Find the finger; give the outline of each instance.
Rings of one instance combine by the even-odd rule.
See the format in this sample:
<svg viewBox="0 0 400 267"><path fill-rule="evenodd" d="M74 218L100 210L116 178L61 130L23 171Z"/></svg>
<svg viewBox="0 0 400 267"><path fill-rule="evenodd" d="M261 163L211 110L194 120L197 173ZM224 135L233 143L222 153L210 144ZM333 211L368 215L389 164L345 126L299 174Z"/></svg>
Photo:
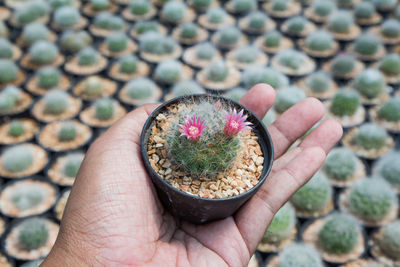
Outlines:
<svg viewBox="0 0 400 267"><path fill-rule="evenodd" d="M265 231L267 226L271 221L274 215L277 211L290 197L298 189L311 178L320 167L324 161L326 156L325 151L320 147L307 148L296 156L289 164L273 175L271 175L267 178L268 186L265 185L264 190L259 190L252 199L249 200L239 211L235 216L235 220L240 232L248 247L250 253L254 252Z"/></svg>
<svg viewBox="0 0 400 267"><path fill-rule="evenodd" d="M274 147L274 158L278 158L289 148L292 143L305 134L307 130L317 123L324 116L324 106L320 101L314 98L307 98L295 105L285 112L273 123L268 128L268 129L272 138Z"/></svg>
<svg viewBox="0 0 400 267"><path fill-rule="evenodd" d="M270 85L266 84L257 84L251 88L249 92L244 95L240 100L239 103L245 106L253 112L258 118L263 119L266 113L272 106L274 102L275 98L275 91Z"/></svg>

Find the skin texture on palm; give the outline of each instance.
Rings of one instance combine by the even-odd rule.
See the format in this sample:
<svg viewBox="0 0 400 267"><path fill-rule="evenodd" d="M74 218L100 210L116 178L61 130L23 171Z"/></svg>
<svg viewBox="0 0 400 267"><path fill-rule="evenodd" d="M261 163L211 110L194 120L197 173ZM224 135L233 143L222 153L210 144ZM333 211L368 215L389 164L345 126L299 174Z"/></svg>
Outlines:
<svg viewBox="0 0 400 267"><path fill-rule="evenodd" d="M54 247L42 266L53 266L62 262L62 266L242 266L246 266L257 245L274 215L296 190L309 180L322 164L328 152L342 136L342 129L339 124L333 121L324 121L294 149L287 151L291 144L323 117L324 107L317 99L308 98L291 108L268 128L273 140L275 151L275 162L271 173L257 194L244 205L234 216L204 225L195 225L175 219L164 209L145 170L140 157L140 138L141 130L148 116L156 106L148 105L136 109L120 120L93 143L88 151L71 192L64 214L59 235ZM275 92L269 85L260 84L253 87L240 101L262 119L274 102Z"/></svg>

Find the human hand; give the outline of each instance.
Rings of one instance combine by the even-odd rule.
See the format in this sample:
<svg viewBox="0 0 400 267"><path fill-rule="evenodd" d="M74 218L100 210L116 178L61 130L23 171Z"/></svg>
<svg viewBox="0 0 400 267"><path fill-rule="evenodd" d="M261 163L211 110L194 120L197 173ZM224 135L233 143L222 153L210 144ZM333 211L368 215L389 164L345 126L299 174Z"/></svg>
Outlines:
<svg viewBox="0 0 400 267"><path fill-rule="evenodd" d="M134 110L115 124L93 143L88 151L71 192L64 214L57 240L52 250L42 266L137 266L141 265L162 266L246 266L274 215L296 190L309 180L324 162L327 153L341 137L342 127L334 121L324 121L295 148L288 151L289 146L323 117L324 106L316 99L309 98L302 101L281 115L268 129L272 137L275 151L273 168L268 178L258 192L233 216L203 225L195 225L175 218L164 209L158 198L155 190L141 160L140 151L140 134L145 121L156 105L146 105ZM260 84L253 87L240 101L262 119L273 103L275 96L274 90L268 85Z"/></svg>

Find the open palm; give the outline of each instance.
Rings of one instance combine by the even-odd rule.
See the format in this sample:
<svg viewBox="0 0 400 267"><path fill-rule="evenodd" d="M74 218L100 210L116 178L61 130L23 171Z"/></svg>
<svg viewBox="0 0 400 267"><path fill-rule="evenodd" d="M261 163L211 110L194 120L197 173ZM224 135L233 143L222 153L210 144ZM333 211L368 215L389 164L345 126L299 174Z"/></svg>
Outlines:
<svg viewBox="0 0 400 267"><path fill-rule="evenodd" d="M318 169L324 161L326 154L341 136L342 129L335 121L324 121L294 149L287 151L290 145L323 117L324 108L318 100L309 98L304 100L287 111L268 128L273 140L275 151L275 162L271 173L257 194L244 205L235 215L222 220L203 225L195 225L176 219L164 209L147 174L140 157L140 134L145 121L156 105L146 105L135 110L120 120L93 143L86 156L71 192L64 214L59 235L54 248L42 266L139 266L143 265L160 266L245 266L249 260L268 225L277 211L297 189L305 183ZM262 118L274 102L275 92L270 86L263 84L255 85L243 98L240 102Z"/></svg>

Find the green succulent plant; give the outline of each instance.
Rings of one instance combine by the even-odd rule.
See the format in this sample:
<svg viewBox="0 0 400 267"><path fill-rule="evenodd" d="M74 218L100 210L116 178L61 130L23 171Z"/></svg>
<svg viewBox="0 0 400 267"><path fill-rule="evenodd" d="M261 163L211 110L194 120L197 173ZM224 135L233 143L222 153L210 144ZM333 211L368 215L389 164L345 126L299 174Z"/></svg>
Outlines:
<svg viewBox="0 0 400 267"><path fill-rule="evenodd" d="M383 147L385 144L385 142L388 137L387 131L383 128L373 123L364 123L358 130L354 138L355 144L360 147L367 150L375 149L379 149Z"/></svg>
<svg viewBox="0 0 400 267"><path fill-rule="evenodd" d="M14 81L17 79L18 73L19 70L17 66L13 61L5 59L0 59L0 83L9 83Z"/></svg>
<svg viewBox="0 0 400 267"><path fill-rule="evenodd" d="M131 1L129 6L130 10L131 13L138 16L143 16L145 15L149 12L151 7L151 3L149 1L143 0L134 0L132 1Z"/></svg>
<svg viewBox="0 0 400 267"><path fill-rule="evenodd" d="M58 139L63 142L66 142L71 141L75 139L77 134L77 130L76 125L72 122L67 121L62 124L58 132Z"/></svg>
<svg viewBox="0 0 400 267"><path fill-rule="evenodd" d="M44 24L40 23L30 23L23 28L22 36L24 43L30 46L31 45L40 40L44 40L44 41L49 39L50 33L49 29Z"/></svg>
<svg viewBox="0 0 400 267"><path fill-rule="evenodd" d="M198 33L198 26L195 24L191 22L187 22L181 26L180 37L186 39L193 39L197 37Z"/></svg>
<svg viewBox="0 0 400 267"><path fill-rule="evenodd" d="M278 262L277 267L323 267L324 265L318 252L314 249L301 243L294 243L284 248L281 252L278 257Z"/></svg>
<svg viewBox="0 0 400 267"><path fill-rule="evenodd" d="M354 153L350 150L344 147L339 147L331 150L331 152L329 153L323 166L323 170L327 176L331 179L339 181L345 181L351 179L354 175L357 169L357 158Z"/></svg>
<svg viewBox="0 0 400 267"><path fill-rule="evenodd" d="M162 17L168 22L171 23L176 24L180 22L184 19L185 16L187 11L187 7L184 2L176 1L170 1L163 5L161 12Z"/></svg>
<svg viewBox="0 0 400 267"><path fill-rule="evenodd" d="M172 87L171 92L174 97L182 96L186 95L199 94L205 93L205 90L196 82L192 80L185 80L177 83Z"/></svg>
<svg viewBox="0 0 400 267"><path fill-rule="evenodd" d="M0 94L0 113L6 113L12 110L20 101L22 94L21 89L11 85L12 86L6 86L2 91Z"/></svg>
<svg viewBox="0 0 400 267"><path fill-rule="evenodd" d="M290 5L291 1L283 0L273 0L271 3L271 8L273 11L277 11L280 12L288 10L288 9Z"/></svg>
<svg viewBox="0 0 400 267"><path fill-rule="evenodd" d="M46 223L44 219L36 218L32 218L25 220L19 225L20 229L18 235L18 244L21 249L28 251L34 250L39 248L45 245L48 239L49 235L49 231L47 228Z"/></svg>
<svg viewBox="0 0 400 267"><path fill-rule="evenodd" d="M262 120L263 124L267 126L273 123L276 119L276 114L274 110L272 109L270 109L267 113Z"/></svg>
<svg viewBox="0 0 400 267"><path fill-rule="evenodd" d="M284 112L297 103L306 98L306 96L304 92L296 87L293 86L281 89L277 92L275 101L274 105L274 109L279 113L283 113Z"/></svg>
<svg viewBox="0 0 400 267"><path fill-rule="evenodd" d="M248 22L248 25L249 29L256 30L260 30L264 29L267 24L267 19L268 19L267 15L263 12L259 11L254 11L247 15L246 18Z"/></svg>
<svg viewBox="0 0 400 267"><path fill-rule="evenodd" d="M399 75L400 73L400 55L395 53L391 53L382 58L382 59L379 63L379 70L383 72L384 74L389 75Z"/></svg>
<svg viewBox="0 0 400 267"><path fill-rule="evenodd" d="M330 87L332 82L332 78L326 72L322 71L318 71L313 73L306 78L306 84L309 89L313 92L320 93L326 92Z"/></svg>
<svg viewBox="0 0 400 267"><path fill-rule="evenodd" d="M110 1L108 0L90 0L90 5L93 10L98 11L102 11L107 10L110 6Z"/></svg>
<svg viewBox="0 0 400 267"><path fill-rule="evenodd" d="M369 99L372 99L377 97L382 93L385 91L387 85L386 84L384 76L376 69L366 69L359 75L354 79L353 86L361 95Z"/></svg>
<svg viewBox="0 0 400 267"><path fill-rule="evenodd" d="M239 102L239 101L247 92L247 90L243 88L239 87L237 87L230 90L226 93L225 92L224 96L235 101Z"/></svg>
<svg viewBox="0 0 400 267"><path fill-rule="evenodd" d="M30 167L31 167L34 161L34 156L32 151L26 146L22 144L23 145L17 145L10 148L6 150L5 151L2 156L3 158L3 168L9 172L15 173L22 172L26 170Z"/></svg>
<svg viewBox="0 0 400 267"><path fill-rule="evenodd" d="M247 46L243 46L238 48L235 52L235 53L234 57L236 61L243 63L253 63L262 53L258 47L256 47L253 45L249 45Z"/></svg>
<svg viewBox="0 0 400 267"><path fill-rule="evenodd" d="M234 45L238 43L241 36L241 32L237 27L233 26L228 26L217 31L217 37L218 35L217 41L217 45L224 46L230 46Z"/></svg>
<svg viewBox="0 0 400 267"><path fill-rule="evenodd" d="M39 40L32 45L29 50L30 60L34 63L39 65L43 65L50 64L55 61L59 53L58 48L55 44L47 41L41 40Z"/></svg>
<svg viewBox="0 0 400 267"><path fill-rule="evenodd" d="M50 6L47 1L41 0L36 0L29 3L28 6L32 11L33 12L37 14L35 15L39 18L49 14L50 12Z"/></svg>
<svg viewBox="0 0 400 267"><path fill-rule="evenodd" d="M279 211L276 213L274 217L263 236L262 241L264 243L278 243L284 240L290 236L296 224L296 219L295 212L293 207L290 203L286 203L285 205L281 207Z"/></svg>
<svg viewBox="0 0 400 267"><path fill-rule="evenodd" d="M140 50L149 53L158 55L162 55L169 54L173 52L177 46L177 45L176 41L172 38L161 34L156 32L146 32L140 39Z"/></svg>
<svg viewBox="0 0 400 267"><path fill-rule="evenodd" d="M366 178L355 183L351 188L346 204L350 212L362 220L369 222L378 222L384 219L394 207L398 200L395 193L387 182L381 179L375 178Z"/></svg>
<svg viewBox="0 0 400 267"><path fill-rule="evenodd" d="M66 51L75 53L84 48L91 45L93 41L92 37L86 32L86 31L83 30L79 31L64 31L61 36L60 38L60 42L59 43L61 48Z"/></svg>
<svg viewBox="0 0 400 267"><path fill-rule="evenodd" d="M155 70L155 76L157 80L163 83L170 84L172 84L178 81L182 76L183 67L181 63L179 61L175 60L167 60L158 64Z"/></svg>
<svg viewBox="0 0 400 267"><path fill-rule="evenodd" d="M84 94L90 97L97 98L101 96L104 88L103 81L100 77L96 76L91 76L84 80L83 84L83 94Z"/></svg>
<svg viewBox="0 0 400 267"><path fill-rule="evenodd" d="M328 29L333 32L338 33L348 33L353 25L354 25L354 21L352 15L347 11L338 11L329 16L328 23Z"/></svg>
<svg viewBox="0 0 400 267"><path fill-rule="evenodd" d="M79 65L86 66L93 65L98 61L99 57L99 55L97 51L92 47L86 47L82 49L77 53Z"/></svg>
<svg viewBox="0 0 400 267"><path fill-rule="evenodd" d="M209 22L213 24L218 24L222 23L227 15L226 11L223 9L219 7L215 7L208 10L206 14L206 17Z"/></svg>
<svg viewBox="0 0 400 267"><path fill-rule="evenodd" d="M56 115L62 114L67 108L68 106L68 100L69 96L66 92L59 90L51 90L43 96L44 108L44 112L49 114Z"/></svg>
<svg viewBox="0 0 400 267"><path fill-rule="evenodd" d="M315 51L324 51L329 50L332 48L334 40L331 34L328 32L321 30L319 30L314 32L307 36L306 41L306 45L308 49Z"/></svg>
<svg viewBox="0 0 400 267"><path fill-rule="evenodd" d="M36 185L33 185L29 186L16 188L13 193L12 191L11 197L11 201L18 209L18 210L22 211L34 208L36 206L42 202L44 198L44 194L41 187Z"/></svg>
<svg viewBox="0 0 400 267"><path fill-rule="evenodd" d="M155 21L137 21L134 25L133 27L136 33L137 33L140 35L141 35L148 32L158 32L159 28L158 23Z"/></svg>
<svg viewBox="0 0 400 267"><path fill-rule="evenodd" d="M289 50L283 50L278 52L278 54L276 55L278 63L284 66L293 70L297 70L301 68L305 62L307 56L303 53L299 51L292 49L287 49Z"/></svg>
<svg viewBox="0 0 400 267"><path fill-rule="evenodd" d="M382 228L382 234L378 240L378 244L383 253L393 260L399 260L400 258L400 220L395 221L388 224Z"/></svg>
<svg viewBox="0 0 400 267"><path fill-rule="evenodd" d="M287 33L291 35L297 35L301 34L304 30L308 22L308 20L304 17L299 15L288 19L285 23L287 26Z"/></svg>
<svg viewBox="0 0 400 267"><path fill-rule="evenodd" d="M318 242L323 250L328 253L335 254L345 254L351 252L359 241L360 227L355 219L348 215L344 214L337 213L328 216L325 222L318 235Z"/></svg>
<svg viewBox="0 0 400 267"><path fill-rule="evenodd" d="M39 18L36 12L32 9L30 9L29 5L21 7L15 10L15 18L18 24L22 25L26 25L33 22Z"/></svg>
<svg viewBox="0 0 400 267"><path fill-rule="evenodd" d="M124 25L124 20L121 18L117 16L107 12L102 12L97 15L96 16L94 20L94 25L97 27L108 30L113 31L119 31L123 29Z"/></svg>
<svg viewBox="0 0 400 267"><path fill-rule="evenodd" d="M147 78L141 77L142 78L137 78L132 80L128 82L127 87L127 94L130 98L135 99L146 99L152 97L152 96L154 92L154 88L156 88L156 84L151 80Z"/></svg>
<svg viewBox="0 0 400 267"><path fill-rule="evenodd" d="M289 82L288 77L279 71L269 67L255 66L248 66L244 71L242 77L243 82L246 88L250 88L255 85L259 83L266 83L270 85L275 89L280 89L288 86Z"/></svg>
<svg viewBox="0 0 400 267"><path fill-rule="evenodd" d="M72 6L74 2L74 0L49 0L49 2L50 6L54 9L57 9L61 7L68 6Z"/></svg>
<svg viewBox="0 0 400 267"><path fill-rule="evenodd" d="M223 61L217 61L212 63L207 67L206 72L207 78L212 81L219 82L225 81L228 76L229 72L229 68L225 62Z"/></svg>
<svg viewBox="0 0 400 267"><path fill-rule="evenodd" d="M400 153L398 152L392 152L380 158L376 164L376 170L375 174L385 179L388 183L395 188L400 188Z"/></svg>
<svg viewBox="0 0 400 267"><path fill-rule="evenodd" d="M95 111L95 115L97 119L102 120L108 120L112 118L113 117L115 108L114 107L114 103L112 99L108 98L101 98L103 99L99 99L94 103Z"/></svg>
<svg viewBox="0 0 400 267"><path fill-rule="evenodd" d="M63 168L63 172L67 177L74 178L77 176L78 172L83 160L84 156L85 155L78 153L74 153L76 154L69 154L67 157L65 164Z"/></svg>
<svg viewBox="0 0 400 267"><path fill-rule="evenodd" d="M264 39L263 42L264 46L269 47L279 47L280 43L281 43L282 35L279 31L273 30L274 31L270 31L264 35Z"/></svg>
<svg viewBox="0 0 400 267"><path fill-rule="evenodd" d="M197 45L196 46L196 57L199 59L206 60L210 60L216 55L217 51L215 47L212 43L208 42L204 42Z"/></svg>
<svg viewBox="0 0 400 267"><path fill-rule="evenodd" d="M0 38L0 59L11 59L13 56L13 47L11 43L7 40L3 38Z"/></svg>
<svg viewBox="0 0 400 267"><path fill-rule="evenodd" d="M398 0L372 0L372 1L375 5L378 10L382 10L393 9L396 7L397 1Z"/></svg>
<svg viewBox="0 0 400 267"><path fill-rule="evenodd" d="M395 19L389 19L382 23L381 28L382 35L387 38L398 38L400 35L400 22Z"/></svg>
<svg viewBox="0 0 400 267"><path fill-rule="evenodd" d="M322 173L318 172L303 186L291 197L291 202L294 207L298 210L308 212L317 212L323 210L329 203L332 199L332 188L326 176Z"/></svg>
<svg viewBox="0 0 400 267"><path fill-rule="evenodd" d="M81 16L78 9L70 6L62 6L64 7L57 8L54 12L54 23L58 26L62 28L71 28L77 24L81 18Z"/></svg>
<svg viewBox="0 0 400 267"><path fill-rule="evenodd" d="M38 83L38 85L42 88L43 88L47 89L56 87L60 82L61 78L61 72L58 68L50 66L45 66L47 67L43 67L37 71Z"/></svg>
<svg viewBox="0 0 400 267"><path fill-rule="evenodd" d="M337 3L339 7L347 7L352 5L357 1L353 0L336 0L336 4Z"/></svg>
<svg viewBox="0 0 400 267"><path fill-rule="evenodd" d="M253 10L257 7L257 1L255 0L232 0L232 5L235 12L242 13L247 13Z"/></svg>
<svg viewBox="0 0 400 267"><path fill-rule="evenodd" d="M312 9L314 13L321 17L326 17L333 13L336 9L336 7L335 2L331 1L322 0L318 0L312 3Z"/></svg>
<svg viewBox="0 0 400 267"><path fill-rule="evenodd" d="M355 6L354 9L354 16L358 19L368 19L372 17L375 13L376 12L375 7L371 2L361 2Z"/></svg>
<svg viewBox="0 0 400 267"><path fill-rule="evenodd" d="M345 54L339 54L339 55L335 57L332 61L330 69L333 75L335 76L339 76L341 77L347 74L352 72L355 68L356 64L356 60L353 55Z"/></svg>
<svg viewBox="0 0 400 267"><path fill-rule="evenodd" d="M138 67L138 60L136 56L132 55L126 55L128 56L124 56L119 59L119 71L122 73L131 74L136 72Z"/></svg>
<svg viewBox="0 0 400 267"><path fill-rule="evenodd" d="M106 41L108 50L109 50L116 53L121 52L127 49L129 38L124 33L120 32L115 32L107 36Z"/></svg>
<svg viewBox="0 0 400 267"><path fill-rule="evenodd" d="M342 89L337 92L334 96L332 100L330 108L330 112L337 116L343 117L346 116L351 116L355 114L361 103L360 98L360 96L358 92L350 88L345 88L347 89Z"/></svg>
<svg viewBox="0 0 400 267"><path fill-rule="evenodd" d="M17 120L14 120L10 122L8 131L8 135L14 137L18 137L25 133L25 129L24 125L21 121Z"/></svg>
<svg viewBox="0 0 400 267"><path fill-rule="evenodd" d="M354 49L354 51L361 55L367 56L371 56L376 54L382 45L381 41L380 40L377 36L370 33L367 33L360 36L355 40L353 45Z"/></svg>
<svg viewBox="0 0 400 267"><path fill-rule="evenodd" d="M394 97L395 98L391 98L386 102L384 104L378 111L378 117L387 121L393 122L397 122L400 121L400 98Z"/></svg>
<svg viewBox="0 0 400 267"><path fill-rule="evenodd" d="M194 9L199 10L205 10L209 8L214 2L214 0L191 0L190 4Z"/></svg>

